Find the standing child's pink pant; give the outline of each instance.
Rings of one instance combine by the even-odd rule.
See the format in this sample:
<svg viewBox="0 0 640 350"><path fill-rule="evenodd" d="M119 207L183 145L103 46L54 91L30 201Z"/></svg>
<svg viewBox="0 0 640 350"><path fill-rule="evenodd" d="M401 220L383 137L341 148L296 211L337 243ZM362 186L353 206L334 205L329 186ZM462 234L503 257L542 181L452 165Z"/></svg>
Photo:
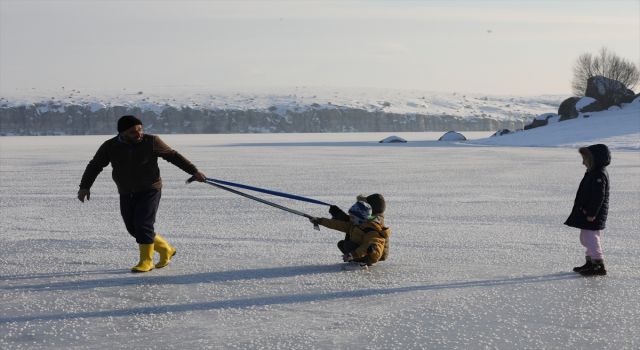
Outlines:
<svg viewBox="0 0 640 350"><path fill-rule="evenodd" d="M581 229L580 234L580 241L582 245L586 248L586 256L590 257L594 260L598 259L599 260L603 259L603 254L600 242L601 240L601 234L599 230L596 231L590 230Z"/></svg>

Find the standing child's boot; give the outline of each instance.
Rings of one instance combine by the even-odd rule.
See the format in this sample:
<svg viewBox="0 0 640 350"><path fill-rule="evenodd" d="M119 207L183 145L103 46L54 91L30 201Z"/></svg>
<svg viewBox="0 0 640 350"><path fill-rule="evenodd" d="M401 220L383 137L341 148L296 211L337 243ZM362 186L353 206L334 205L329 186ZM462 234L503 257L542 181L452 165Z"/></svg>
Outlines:
<svg viewBox="0 0 640 350"><path fill-rule="evenodd" d="M589 269L592 265L592 261L590 256L586 256L586 263L583 265L578 267L574 267L573 270L574 272L578 272Z"/></svg>
<svg viewBox="0 0 640 350"><path fill-rule="evenodd" d="M584 276L591 276L606 275L607 273L602 259L594 259L592 262L591 267L588 268L583 270L579 271L580 274Z"/></svg>

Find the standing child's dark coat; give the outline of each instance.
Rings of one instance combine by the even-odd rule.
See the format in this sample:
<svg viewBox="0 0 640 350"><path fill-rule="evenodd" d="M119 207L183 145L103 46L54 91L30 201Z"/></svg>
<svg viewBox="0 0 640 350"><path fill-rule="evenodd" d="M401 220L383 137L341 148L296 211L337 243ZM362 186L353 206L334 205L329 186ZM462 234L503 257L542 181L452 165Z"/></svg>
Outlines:
<svg viewBox="0 0 640 350"><path fill-rule="evenodd" d="M604 230L608 212L609 192L609 179L606 167L610 164L611 158L610 152L606 145L598 144L581 149L580 152L591 158L591 165L585 174L579 186L572 211L565 224L572 227L589 230ZM595 220L591 222L587 221L587 217L595 217Z"/></svg>

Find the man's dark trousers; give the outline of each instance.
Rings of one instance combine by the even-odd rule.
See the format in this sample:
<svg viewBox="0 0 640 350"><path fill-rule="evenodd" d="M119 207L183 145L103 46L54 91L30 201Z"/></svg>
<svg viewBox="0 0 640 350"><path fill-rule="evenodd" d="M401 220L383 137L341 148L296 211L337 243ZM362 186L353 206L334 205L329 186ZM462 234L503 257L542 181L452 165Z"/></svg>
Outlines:
<svg viewBox="0 0 640 350"><path fill-rule="evenodd" d="M122 194L120 194L120 210L127 230L136 240L137 244L150 244L154 242L155 233L154 229L154 225L161 196L161 190L152 189L148 191Z"/></svg>

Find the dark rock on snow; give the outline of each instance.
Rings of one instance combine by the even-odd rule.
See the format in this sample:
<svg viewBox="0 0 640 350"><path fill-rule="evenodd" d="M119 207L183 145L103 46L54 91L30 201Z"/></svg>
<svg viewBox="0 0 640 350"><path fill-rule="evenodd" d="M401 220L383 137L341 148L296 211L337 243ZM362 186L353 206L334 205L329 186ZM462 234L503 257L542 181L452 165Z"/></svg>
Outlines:
<svg viewBox="0 0 640 350"><path fill-rule="evenodd" d="M537 127L544 126L548 124L550 119L554 117L558 117L558 115L554 113L545 113L535 118L530 124L525 126L524 130L532 129Z"/></svg>
<svg viewBox="0 0 640 350"><path fill-rule="evenodd" d="M585 92L585 96L594 98L602 104L603 110L613 105L619 105L622 103L627 103L632 102L635 96L634 92L626 87L625 85L618 81L601 76L595 76L587 79L587 87Z"/></svg>
<svg viewBox="0 0 640 350"><path fill-rule="evenodd" d="M582 98L578 97L571 97L564 100L560 105L558 109L558 114L560 117L560 121L576 118L578 116L578 112L576 108L576 103Z"/></svg>
<svg viewBox="0 0 640 350"><path fill-rule="evenodd" d="M501 129L497 131L490 137L495 137L504 135L512 133L512 131L508 129Z"/></svg>

